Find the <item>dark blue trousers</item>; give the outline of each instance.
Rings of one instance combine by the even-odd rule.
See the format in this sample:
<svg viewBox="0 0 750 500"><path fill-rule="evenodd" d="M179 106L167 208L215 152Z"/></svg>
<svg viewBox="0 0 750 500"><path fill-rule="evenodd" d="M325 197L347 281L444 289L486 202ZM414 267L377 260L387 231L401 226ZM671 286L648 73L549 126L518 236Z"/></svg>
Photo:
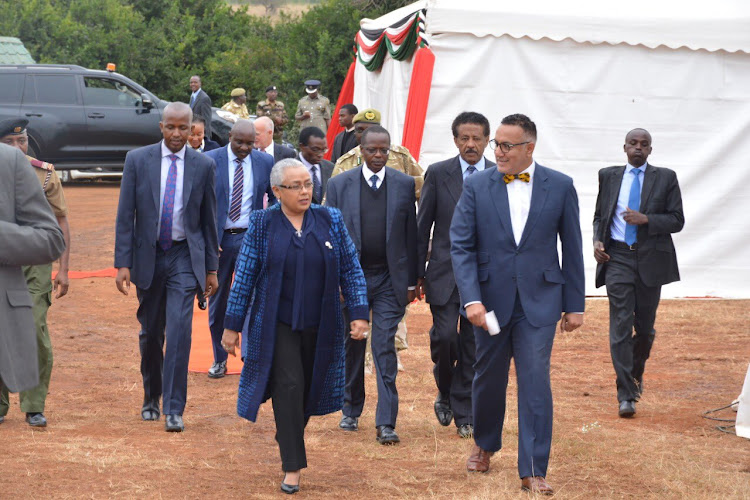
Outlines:
<svg viewBox="0 0 750 500"><path fill-rule="evenodd" d="M550 380L550 358L556 325L534 327L527 320L517 295L513 314L509 323L502 327L499 334L492 336L484 329L475 327L476 350L475 375L472 387L475 444L484 450L494 452L502 448L502 431L505 413L507 384L511 356L515 363L518 386L518 468L520 477L535 476L546 476L552 437L553 407Z"/></svg>
<svg viewBox="0 0 750 500"><path fill-rule="evenodd" d="M405 312L405 307L399 305L392 287L390 275L387 270L375 273L364 270L367 286L369 307L372 313L371 336L371 345L377 380L378 398L375 419L375 426L388 425L395 427L398 411L398 393L396 388L397 362L394 340L398 325ZM352 417L360 417L365 402L364 365L366 340L353 340L349 335L349 319L345 311L346 330L345 353L346 351L345 370L346 383L345 388L343 414Z"/></svg>
<svg viewBox="0 0 750 500"><path fill-rule="evenodd" d="M224 328L224 319L235 266L245 233L235 234L224 232L220 242L221 251L219 255L218 279L219 287L216 294L209 298L209 326L211 334L214 357L215 362L219 363L227 360L229 354L220 346Z"/></svg>
<svg viewBox="0 0 750 500"><path fill-rule="evenodd" d="M192 320L195 295L199 285L192 269L188 245L182 242L165 252L157 248L154 276L150 287L144 290L138 289L137 294L139 301L137 317L141 325L139 340L141 356L141 370L145 395L146 399L157 399L163 395L163 413L182 415L186 401L188 364L191 345ZM166 349L163 353L165 341L166 336Z"/></svg>

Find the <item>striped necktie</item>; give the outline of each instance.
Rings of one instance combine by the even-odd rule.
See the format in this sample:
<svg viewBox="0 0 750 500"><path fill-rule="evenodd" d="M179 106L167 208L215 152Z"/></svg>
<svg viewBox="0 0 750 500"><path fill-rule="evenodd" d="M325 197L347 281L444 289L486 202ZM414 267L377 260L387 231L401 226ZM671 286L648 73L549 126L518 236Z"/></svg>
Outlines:
<svg viewBox="0 0 750 500"><path fill-rule="evenodd" d="M160 247L165 251L170 249L172 245L172 237L173 215L175 194L176 190L177 168L176 164L178 156L173 154L168 156L171 163L168 172L162 204L162 211L160 219L159 240Z"/></svg>
<svg viewBox="0 0 750 500"><path fill-rule="evenodd" d="M243 160L236 158L235 161L236 165L233 184L229 213L229 217L231 221L235 222L240 218L244 183Z"/></svg>

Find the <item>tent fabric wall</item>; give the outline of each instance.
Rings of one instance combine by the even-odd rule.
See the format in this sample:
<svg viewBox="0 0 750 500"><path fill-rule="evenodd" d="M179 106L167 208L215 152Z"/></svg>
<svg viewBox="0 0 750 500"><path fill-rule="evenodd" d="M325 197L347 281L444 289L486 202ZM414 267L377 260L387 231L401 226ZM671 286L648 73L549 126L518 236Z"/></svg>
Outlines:
<svg viewBox="0 0 750 500"><path fill-rule="evenodd" d="M587 275L587 295L605 295L605 288L595 289L591 223L598 189L598 169L626 162L622 147L627 130L640 126L652 132L654 149L650 159L653 164L674 169L681 183L686 221L684 230L674 236L682 280L663 288L663 297L708 296L750 298L750 258L747 216L750 212L750 139L750 55L742 51L673 49L663 45L652 48L642 45L578 42L569 37L561 39L502 36L479 36L460 32L435 33L428 1L427 31L436 60L420 160L422 167L457 154L449 127L455 115L468 109L486 114L494 131L502 117L517 112L528 114L538 125L539 137L535 158L540 163L572 175L579 193ZM413 61L396 62L386 57L382 71L370 73L356 65L354 103L360 108L373 106L383 112L383 123L397 143L401 136Z"/></svg>

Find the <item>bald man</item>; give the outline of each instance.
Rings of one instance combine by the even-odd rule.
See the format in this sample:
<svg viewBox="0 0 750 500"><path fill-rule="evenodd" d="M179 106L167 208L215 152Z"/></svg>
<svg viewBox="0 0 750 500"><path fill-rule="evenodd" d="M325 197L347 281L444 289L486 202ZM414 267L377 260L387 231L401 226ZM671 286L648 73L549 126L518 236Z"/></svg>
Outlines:
<svg viewBox="0 0 750 500"><path fill-rule="evenodd" d="M214 361L208 372L208 377L215 379L225 377L226 371L227 353L220 344L224 329L224 320L233 272L242 242L248 227L250 213L254 210L263 209L264 194L268 195L269 205L276 201L270 183L270 173L274 163L273 158L267 154L254 149L257 135L255 125L248 120L239 119L234 125L229 134L229 145L206 153L216 164L216 182L215 191L217 203L216 222L220 247L218 270L219 292L209 300L209 324L212 340Z"/></svg>
<svg viewBox="0 0 750 500"><path fill-rule="evenodd" d="M122 177L116 224L115 247L116 286L121 293L129 295L131 281L136 286L139 303L137 314L141 327L139 336L144 397L141 415L144 421L156 421L160 416L159 402L162 397L166 432L180 432L184 430L182 416L186 401L188 364L190 351L194 298L199 290L209 297L217 291L218 247L216 223L215 166L213 159L186 146L191 129L192 111L185 103L171 103L164 108L160 124L163 140L156 144L136 149L127 154Z"/></svg>
<svg viewBox="0 0 750 500"><path fill-rule="evenodd" d="M274 142L275 127L272 119L267 116L261 116L253 122L256 131L255 140L255 148L272 156L275 163L283 159L296 157L296 152L292 149L281 144Z"/></svg>

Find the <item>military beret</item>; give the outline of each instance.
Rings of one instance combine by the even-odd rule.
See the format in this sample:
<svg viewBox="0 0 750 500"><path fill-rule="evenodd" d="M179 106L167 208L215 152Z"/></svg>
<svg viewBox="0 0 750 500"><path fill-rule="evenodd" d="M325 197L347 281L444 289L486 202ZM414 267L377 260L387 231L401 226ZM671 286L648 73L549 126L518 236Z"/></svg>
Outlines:
<svg viewBox="0 0 750 500"><path fill-rule="evenodd" d="M246 93L245 89L241 88L236 88L231 91L231 97L239 97L245 95Z"/></svg>
<svg viewBox="0 0 750 500"><path fill-rule="evenodd" d="M274 91L278 90L277 89L276 86L272 85L266 88L265 92Z"/></svg>
<svg viewBox="0 0 750 500"><path fill-rule="evenodd" d="M22 134L25 130L28 124L28 120L24 118L11 118L4 120L0 121L0 137L4 137L8 135L17 135Z"/></svg>
<svg viewBox="0 0 750 500"><path fill-rule="evenodd" d="M352 121L355 123L362 123L381 124L381 113L377 110L372 108L368 108L356 114Z"/></svg>
<svg viewBox="0 0 750 500"><path fill-rule="evenodd" d="M312 79L304 82L305 86L310 87L317 87L321 85L321 82L318 80Z"/></svg>

